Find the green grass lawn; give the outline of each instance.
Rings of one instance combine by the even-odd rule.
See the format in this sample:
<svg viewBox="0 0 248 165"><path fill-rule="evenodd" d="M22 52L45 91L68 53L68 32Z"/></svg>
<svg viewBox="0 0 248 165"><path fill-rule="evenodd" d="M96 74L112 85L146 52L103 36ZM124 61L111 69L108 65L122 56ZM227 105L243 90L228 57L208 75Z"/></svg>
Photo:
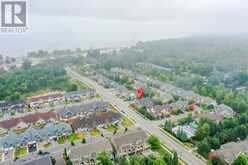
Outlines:
<svg viewBox="0 0 248 165"><path fill-rule="evenodd" d="M64 144L65 143L65 139L64 136L60 136L59 138L58 136L57 143L60 144Z"/></svg>
<svg viewBox="0 0 248 165"><path fill-rule="evenodd" d="M79 140L76 133L71 133L68 137L68 141L71 142L78 140Z"/></svg>
<svg viewBox="0 0 248 165"><path fill-rule="evenodd" d="M3 154L1 152L0 157L0 163L3 159Z"/></svg>
<svg viewBox="0 0 248 165"><path fill-rule="evenodd" d="M51 143L48 143L43 146L46 148L50 148L51 147Z"/></svg>
<svg viewBox="0 0 248 165"><path fill-rule="evenodd" d="M90 131L90 135L95 137L96 136L102 135L101 134L101 132L97 129L96 128L91 130Z"/></svg>
<svg viewBox="0 0 248 165"><path fill-rule="evenodd" d="M19 158L20 157L25 156L27 153L27 147L18 147L20 148L16 148L14 152L14 156Z"/></svg>
<svg viewBox="0 0 248 165"><path fill-rule="evenodd" d="M73 142L79 140L83 140L81 139L85 138L83 133L82 132L78 132L76 133L72 133L68 136L68 140L69 142Z"/></svg>
<svg viewBox="0 0 248 165"><path fill-rule="evenodd" d="M107 129L109 132L113 132L118 130L118 126L117 126L114 124L107 124Z"/></svg>
<svg viewBox="0 0 248 165"><path fill-rule="evenodd" d="M134 124L129 118L125 117L123 117L122 121L122 125L127 128L133 126Z"/></svg>
<svg viewBox="0 0 248 165"><path fill-rule="evenodd" d="M96 94L96 98L101 99L102 99L102 96L98 94Z"/></svg>
<svg viewBox="0 0 248 165"><path fill-rule="evenodd" d="M76 138L77 140L81 140L85 138L84 134L81 132L77 132L76 134Z"/></svg>
<svg viewBox="0 0 248 165"><path fill-rule="evenodd" d="M78 89L85 89L90 87L86 84L76 80L72 80L73 83L77 85Z"/></svg>

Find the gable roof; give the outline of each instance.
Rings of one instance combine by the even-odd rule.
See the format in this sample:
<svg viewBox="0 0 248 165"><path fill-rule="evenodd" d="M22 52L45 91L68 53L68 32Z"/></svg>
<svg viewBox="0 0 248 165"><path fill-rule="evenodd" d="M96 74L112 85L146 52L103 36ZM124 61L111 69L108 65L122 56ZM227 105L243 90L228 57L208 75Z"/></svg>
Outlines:
<svg viewBox="0 0 248 165"><path fill-rule="evenodd" d="M0 110L5 110L9 108L21 108L25 107L25 102L21 101L0 101Z"/></svg>
<svg viewBox="0 0 248 165"><path fill-rule="evenodd" d="M98 153L104 151L109 151L111 152L113 150L111 145L109 141L105 139L101 140L97 142L88 144L81 145L80 147L77 147L71 148L70 153L70 159L73 160L77 159L82 156L88 155L94 153Z"/></svg>
<svg viewBox="0 0 248 165"><path fill-rule="evenodd" d="M74 116L81 113L96 112L101 110L105 110L107 111L110 107L108 102L100 101L94 101L86 104L84 103L71 105L63 107L58 109L57 112L60 117L64 117L66 118Z"/></svg>
<svg viewBox="0 0 248 165"><path fill-rule="evenodd" d="M49 138L49 137L56 136L71 132L71 126L65 123L60 123L56 124L50 123L44 127L40 129L35 129L31 127L30 127L24 132L20 134L16 134L16 133L11 131L9 134L4 137L0 139L0 146L5 147L3 148L14 147L12 146L17 147L20 145L24 144L24 145L32 141L36 141Z"/></svg>
<svg viewBox="0 0 248 165"><path fill-rule="evenodd" d="M137 130L133 131L134 130L127 132L126 133L122 135L114 136L111 140L113 144L117 151L118 150L124 145L135 144L137 143L135 142L141 141L139 140L145 141L149 138L148 137L144 130Z"/></svg>
<svg viewBox="0 0 248 165"><path fill-rule="evenodd" d="M61 93L55 92L57 93L49 93L44 95L31 97L29 100L29 102L35 102L47 100L52 99L61 98L65 96Z"/></svg>
<svg viewBox="0 0 248 165"><path fill-rule="evenodd" d="M79 128L93 128L99 126L97 125L105 124L110 122L114 122L120 119L122 114L109 111L110 112L107 112L99 114L93 114L89 115L86 117L80 118L80 117L76 119L72 122L72 127L75 131L76 130Z"/></svg>
<svg viewBox="0 0 248 165"><path fill-rule="evenodd" d="M46 157L37 158L32 160L28 160L24 162L23 163L19 162L16 164L23 165L52 165L52 163L50 157L51 156L44 156Z"/></svg>
<svg viewBox="0 0 248 165"><path fill-rule="evenodd" d="M214 152L217 156L220 156L224 158L224 160L228 163L232 163L236 156L237 155L241 152L246 153L244 154L248 155L248 139L247 139L245 140L244 140L240 142L230 142L223 145L222 145L220 149Z"/></svg>
<svg viewBox="0 0 248 165"><path fill-rule="evenodd" d="M5 120L0 122L0 126L1 128L10 129L16 126L20 123L23 122L27 124L31 124L36 122L41 119L43 120L56 119L56 115L55 113L50 111L51 112L39 113L31 114L21 117L16 118L12 118L8 120Z"/></svg>
<svg viewBox="0 0 248 165"><path fill-rule="evenodd" d="M69 92L65 94L65 97L68 98L76 96L80 96L91 95L95 93L97 91L95 89L91 88L88 88L80 90L77 91Z"/></svg>

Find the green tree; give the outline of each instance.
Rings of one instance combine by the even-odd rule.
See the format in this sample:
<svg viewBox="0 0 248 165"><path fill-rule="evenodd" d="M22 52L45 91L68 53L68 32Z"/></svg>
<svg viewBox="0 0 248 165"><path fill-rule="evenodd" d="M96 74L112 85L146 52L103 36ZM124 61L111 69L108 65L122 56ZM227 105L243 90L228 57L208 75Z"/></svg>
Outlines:
<svg viewBox="0 0 248 165"><path fill-rule="evenodd" d="M212 165L226 165L225 161L221 158L219 157L213 157L211 160Z"/></svg>
<svg viewBox="0 0 248 165"><path fill-rule="evenodd" d="M242 153L238 155L232 164L233 165L248 165L248 159L246 155Z"/></svg>
<svg viewBox="0 0 248 165"><path fill-rule="evenodd" d="M168 165L172 165L173 155L169 154L171 153L166 152L165 154L164 152L163 159L167 164Z"/></svg>
<svg viewBox="0 0 248 165"><path fill-rule="evenodd" d="M112 165L113 164L111 160L110 161L108 154L106 152L102 152L97 155L97 160L99 165Z"/></svg>
<svg viewBox="0 0 248 165"><path fill-rule="evenodd" d="M197 145L198 149L199 150L197 150L199 154L200 154L205 157L207 157L209 152L211 149L211 148L208 142L207 138L204 138L204 140L198 143L200 144Z"/></svg>
<svg viewBox="0 0 248 165"><path fill-rule="evenodd" d="M167 164L163 161L165 160L159 159L155 159L152 164L153 165L165 165Z"/></svg>
<svg viewBox="0 0 248 165"><path fill-rule="evenodd" d="M171 120L166 120L164 125L164 129L169 132L172 132L173 124Z"/></svg>
<svg viewBox="0 0 248 165"><path fill-rule="evenodd" d="M195 137L197 140L201 140L206 137L210 135L211 131L210 129L210 125L208 123L204 123L203 125L198 128L196 133Z"/></svg>
<svg viewBox="0 0 248 165"><path fill-rule="evenodd" d="M73 165L72 161L69 159L68 159L64 162L66 162L66 165Z"/></svg>
<svg viewBox="0 0 248 165"><path fill-rule="evenodd" d="M83 144L85 144L86 143L86 139L84 137L81 142Z"/></svg>
<svg viewBox="0 0 248 165"><path fill-rule="evenodd" d="M220 142L218 138L214 137L209 140L210 142L211 148L216 149L220 148Z"/></svg>
<svg viewBox="0 0 248 165"><path fill-rule="evenodd" d="M126 157L123 157L119 158L117 162L119 162L116 164L121 165L130 165L130 164L127 158Z"/></svg>
<svg viewBox="0 0 248 165"><path fill-rule="evenodd" d="M130 160L130 164L133 165L142 165L143 157L141 156L135 155L131 157Z"/></svg>
<svg viewBox="0 0 248 165"><path fill-rule="evenodd" d="M148 142L151 146L151 149L155 150L160 149L161 145L161 144L160 140L156 137L157 136L151 135L148 140Z"/></svg>
<svg viewBox="0 0 248 165"><path fill-rule="evenodd" d="M186 132L184 131L180 128L177 130L176 136L177 138L184 142L186 142L188 140Z"/></svg>
<svg viewBox="0 0 248 165"><path fill-rule="evenodd" d="M172 165L178 165L179 163L177 152L174 151L173 154Z"/></svg>
<svg viewBox="0 0 248 165"><path fill-rule="evenodd" d="M74 91L78 90L78 86L75 84L69 84L66 90L68 92Z"/></svg>
<svg viewBox="0 0 248 165"><path fill-rule="evenodd" d="M56 158L52 156L50 157L52 164L53 165L57 164L56 163Z"/></svg>

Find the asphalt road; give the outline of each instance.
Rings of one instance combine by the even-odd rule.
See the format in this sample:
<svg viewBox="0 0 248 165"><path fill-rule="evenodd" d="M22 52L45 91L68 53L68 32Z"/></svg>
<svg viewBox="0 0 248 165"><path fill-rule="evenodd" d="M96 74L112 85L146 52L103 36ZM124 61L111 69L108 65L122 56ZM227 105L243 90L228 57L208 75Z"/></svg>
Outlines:
<svg viewBox="0 0 248 165"><path fill-rule="evenodd" d="M95 88L98 93L102 95L104 100L109 101L113 104L120 110L135 120L137 126L142 128L144 130L158 137L161 141L164 144L169 148L176 151L181 159L187 163L189 165L205 165L206 163L202 160L198 158L195 154L188 150L182 145L169 136L165 134L160 130L156 124L150 121L146 120L134 111L128 107L130 105L117 97L109 90L99 85L94 81L88 78L81 75L69 68L67 68L67 71L72 78L83 82Z"/></svg>

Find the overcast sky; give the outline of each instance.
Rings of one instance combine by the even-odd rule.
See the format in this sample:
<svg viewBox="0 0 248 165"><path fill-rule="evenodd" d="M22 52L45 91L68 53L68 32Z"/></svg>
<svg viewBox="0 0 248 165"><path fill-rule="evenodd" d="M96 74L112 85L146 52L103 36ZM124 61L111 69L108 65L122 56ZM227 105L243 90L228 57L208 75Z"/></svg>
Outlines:
<svg viewBox="0 0 248 165"><path fill-rule="evenodd" d="M131 45L138 41L152 40L179 37L201 35L233 35L248 34L248 0L28 0L28 20L29 29L27 33L15 35L17 34L6 35L0 32L0 54L9 55L24 55L26 51L41 49L57 49L72 48L107 47Z"/></svg>

